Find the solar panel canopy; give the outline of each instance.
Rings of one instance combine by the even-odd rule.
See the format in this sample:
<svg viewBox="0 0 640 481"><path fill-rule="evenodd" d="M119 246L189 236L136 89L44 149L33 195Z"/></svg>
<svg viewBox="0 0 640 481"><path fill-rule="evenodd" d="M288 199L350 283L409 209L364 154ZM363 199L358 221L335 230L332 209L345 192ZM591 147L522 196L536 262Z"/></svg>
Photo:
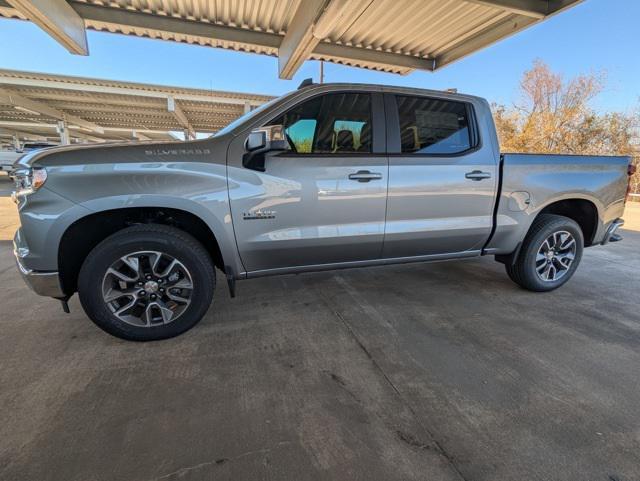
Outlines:
<svg viewBox="0 0 640 481"><path fill-rule="evenodd" d="M6 146L25 141L47 141L67 143L78 141L98 142L120 140L173 140L177 136L181 138L195 138L197 133L210 134L222 128L243 114L273 98L266 95L177 87L0 69L0 142Z"/></svg>

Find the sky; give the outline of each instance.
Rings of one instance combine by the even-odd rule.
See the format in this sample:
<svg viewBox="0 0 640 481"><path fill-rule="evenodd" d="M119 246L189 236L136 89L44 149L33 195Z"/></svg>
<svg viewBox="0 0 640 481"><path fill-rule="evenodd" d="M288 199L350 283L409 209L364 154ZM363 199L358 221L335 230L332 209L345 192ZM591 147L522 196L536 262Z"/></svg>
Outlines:
<svg viewBox="0 0 640 481"><path fill-rule="evenodd" d="M482 96L493 102L509 104L517 100L519 82L523 72L531 67L534 59L541 59L567 78L581 73L606 72L607 78L606 90L594 101L594 107L600 111L615 111L630 112L640 104L640 39L638 32L640 17L640 0L586 0L577 6L434 73L418 71L402 76L325 63L325 82L375 83L435 89L457 88L461 92ZM12 69L188 87L279 95L296 88L303 79L311 77L317 82L319 75L319 62L307 61L291 81L277 78L277 58L227 50L98 32L88 31L90 56L86 57L71 54L31 22L0 19L0 67Z"/></svg>

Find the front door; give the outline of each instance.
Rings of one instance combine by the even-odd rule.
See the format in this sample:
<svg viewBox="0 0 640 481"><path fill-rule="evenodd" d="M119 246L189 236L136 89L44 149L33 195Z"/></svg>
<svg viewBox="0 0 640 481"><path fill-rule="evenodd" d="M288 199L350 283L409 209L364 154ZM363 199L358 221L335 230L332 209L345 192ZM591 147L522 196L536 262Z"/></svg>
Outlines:
<svg viewBox="0 0 640 481"><path fill-rule="evenodd" d="M380 258L383 243L388 173L388 164L384 149L385 141L382 94L358 92L336 92L322 94L303 101L265 125L282 125L291 147L288 151L267 153L263 172L243 167L241 162L246 135L238 136L229 150L229 189L231 209L238 248L245 269L250 272L362 261Z"/></svg>
<svg viewBox="0 0 640 481"><path fill-rule="evenodd" d="M385 94L385 106L388 113L389 177L388 203L383 257L388 258L439 255L473 254L479 252L491 233L493 208L498 184L497 152L493 149L485 119L476 119L473 104L456 100L413 95L401 95Z"/></svg>

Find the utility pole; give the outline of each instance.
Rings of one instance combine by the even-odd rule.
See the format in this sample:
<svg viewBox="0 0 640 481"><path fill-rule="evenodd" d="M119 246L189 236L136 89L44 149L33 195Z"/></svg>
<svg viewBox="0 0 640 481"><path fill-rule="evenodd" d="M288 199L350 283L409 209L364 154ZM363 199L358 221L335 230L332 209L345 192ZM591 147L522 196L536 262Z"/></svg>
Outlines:
<svg viewBox="0 0 640 481"><path fill-rule="evenodd" d="M322 84L324 83L324 61L322 60L320 60L320 74L319 83Z"/></svg>

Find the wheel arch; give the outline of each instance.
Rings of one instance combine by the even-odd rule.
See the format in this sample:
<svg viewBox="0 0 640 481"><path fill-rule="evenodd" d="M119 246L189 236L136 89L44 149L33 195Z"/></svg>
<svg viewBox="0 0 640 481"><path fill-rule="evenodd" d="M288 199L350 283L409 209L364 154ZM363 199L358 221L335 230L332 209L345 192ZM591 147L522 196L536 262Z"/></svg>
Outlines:
<svg viewBox="0 0 640 481"><path fill-rule="evenodd" d="M560 215L574 220L581 228L584 238L584 246L587 247L593 244L599 225L599 210L596 204L590 199L582 197L572 197L555 200L550 202L540 209L533 220L544 214L551 214Z"/></svg>
<svg viewBox="0 0 640 481"><path fill-rule="evenodd" d="M238 259L233 250L235 243L229 239L223 221L196 213L192 210L170 206L154 204L146 205L124 206L108 209L90 209L87 214L74 220L61 234L57 257L59 274L64 292L69 295L76 291L79 271L86 257L95 246L110 235L132 225L150 223L174 226L190 234L200 242L210 255L212 262L228 276L237 276L242 269L237 266Z"/></svg>
<svg viewBox="0 0 640 481"><path fill-rule="evenodd" d="M582 230L586 247L593 245L598 237L598 232L602 231L602 223L601 219L602 207L598 200L591 197L576 193L550 199L531 212L523 213L517 218L513 229L505 229L505 226L498 226L498 235L490 241L490 246L495 252L497 262L512 264L519 254L523 241L540 215L545 214L563 215L577 222Z"/></svg>

